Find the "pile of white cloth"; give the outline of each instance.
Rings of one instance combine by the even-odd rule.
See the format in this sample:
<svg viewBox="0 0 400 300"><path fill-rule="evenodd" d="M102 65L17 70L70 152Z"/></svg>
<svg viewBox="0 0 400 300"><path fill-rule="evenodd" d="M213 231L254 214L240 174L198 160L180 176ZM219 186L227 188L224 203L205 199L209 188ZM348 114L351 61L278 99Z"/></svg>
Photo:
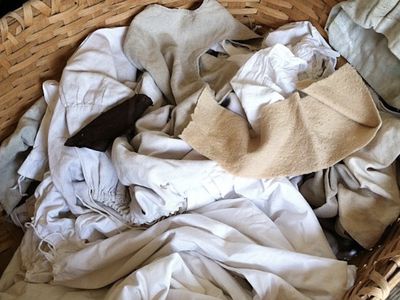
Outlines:
<svg viewBox="0 0 400 300"><path fill-rule="evenodd" d="M42 181L35 193L35 213L27 229L21 245L0 281L0 299L60 298L91 299L340 299L354 282L356 268L336 259L313 210L297 188L298 178L253 179L234 176L195 151L178 136L189 120L199 93L207 84L214 89L221 105L247 119L251 127L257 135L260 107L281 100L294 91L299 80L316 81L334 73L337 55L323 39L315 28L308 22L288 24L262 38L238 23L215 1L209 0L195 11L171 10L155 5L145 10L134 19L133 26L98 30L88 37L69 60L60 81L48 81L42 84L47 107L32 150L18 172L20 177ZM136 136L131 140L120 136L107 152L64 146L64 141L106 110L138 93L146 94L154 103L136 123ZM177 31L159 40L144 35L149 16L197 21L204 17L219 18L231 27L229 33L202 31L196 34L213 36L201 39L201 48L185 53L185 40L172 42L173 37L191 38L179 31L179 21L174 25ZM254 56L262 55L266 64L261 80L256 73L243 74L239 69ZM164 69L155 77L154 61L141 62L140 55L147 55L165 62ZM134 58L124 41L144 40ZM199 71L193 78L181 77L186 72L192 72L193 68ZM162 72L168 74L171 84L163 81ZM185 70L185 60L191 61L190 70Z"/></svg>

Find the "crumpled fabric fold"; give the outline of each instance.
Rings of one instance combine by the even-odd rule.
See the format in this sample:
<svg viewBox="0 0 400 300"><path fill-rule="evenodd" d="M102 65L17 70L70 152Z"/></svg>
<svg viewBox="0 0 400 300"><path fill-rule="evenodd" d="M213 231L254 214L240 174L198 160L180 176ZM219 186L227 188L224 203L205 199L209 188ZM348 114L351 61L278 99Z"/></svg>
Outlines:
<svg viewBox="0 0 400 300"><path fill-rule="evenodd" d="M246 117L241 101L232 89L231 79L257 48L256 41L245 40L259 37L237 21L216 1L207 0L196 11L167 9L156 5L146 9L135 18L130 28L99 29L88 37L69 60L59 83L47 82L43 85L48 108L40 129L39 141L45 140L21 171L34 173L42 181L36 190L35 214L29 223L22 244L0 282L0 298L59 297L82 299L151 299L156 297L207 299L341 299L346 290L354 283L355 267L337 260L312 209L293 182L286 178L256 179L234 176L194 149L186 142L178 137L203 87L210 84L215 90L219 104L240 117ZM216 29L215 37L201 36L209 32L198 26L198 35L186 36L184 32L194 32L193 28L179 29L177 36L195 40L201 46L189 62L199 70L183 79L185 66L175 57L158 52L162 47L141 47L142 54L152 56L156 51L171 73L161 82L150 67L130 64L136 59L123 55L123 42L126 35L141 29L136 26L145 19L144 24L163 19L145 18L151 13L167 15L190 22L209 20ZM153 104L133 126L137 133L134 137L119 137L114 140L112 147L103 153L86 148L64 147L65 141L104 112L139 93L152 98ZM312 60L298 58L303 70L307 70ZM48 153L48 163L33 164L44 153ZM184 89L181 80L195 79L190 85L194 90ZM163 41L146 36L151 45ZM141 67L143 73L139 74L136 67ZM334 273L338 280L330 280ZM221 22L230 28L218 26Z"/></svg>
<svg viewBox="0 0 400 300"><path fill-rule="evenodd" d="M219 68L213 69L207 68L208 74L204 80L200 76L200 62L205 63L205 59L214 59L210 57L199 58L217 43L227 40L243 41L260 38L259 36L238 21L220 4L214 0L205 0L197 10L168 9L159 5L150 5L133 19L124 42L124 52L132 63L139 69L143 69L150 73L157 85L170 103L177 106L172 116L170 134L177 136L187 124L189 116L200 92L205 85L207 77L218 78L224 76L229 76L224 72L220 72ZM235 63L229 63L227 67L235 68ZM224 88L224 84L215 86L220 89Z"/></svg>
<svg viewBox="0 0 400 300"><path fill-rule="evenodd" d="M330 44L349 62L359 71L361 75L384 100L391 110L398 111L400 107L400 25L398 19L400 12L400 4L398 1L386 0L372 0L368 1L358 0L342 1L332 8L326 26Z"/></svg>
<svg viewBox="0 0 400 300"><path fill-rule="evenodd" d="M337 217L337 221L347 234L365 248L369 249L377 243L387 226L397 219L400 213L400 199L397 181L396 160L400 153L398 145L399 145L400 120L396 117L381 111L382 126L373 140L365 147L345 158L342 163L337 164L328 169L319 171L301 185L300 191L313 207L317 216L323 218Z"/></svg>
<svg viewBox="0 0 400 300"><path fill-rule="evenodd" d="M29 109L24 114L19 121L17 127L11 136L6 139L1 143L0 150L0 168L1 172L0 189L0 203L9 215L15 207L16 207L22 198L28 187L34 177L22 177L18 174L18 170L23 163L25 159L29 154L31 148L34 144L36 135L38 131L42 118L46 110L46 103L42 97Z"/></svg>

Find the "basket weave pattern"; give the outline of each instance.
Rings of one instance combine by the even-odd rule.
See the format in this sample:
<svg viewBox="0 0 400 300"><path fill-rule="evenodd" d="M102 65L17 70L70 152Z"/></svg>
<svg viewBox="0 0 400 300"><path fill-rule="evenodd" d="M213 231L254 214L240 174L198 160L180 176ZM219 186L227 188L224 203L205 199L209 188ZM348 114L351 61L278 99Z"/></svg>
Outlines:
<svg viewBox="0 0 400 300"><path fill-rule="evenodd" d="M140 12L146 5L157 3L170 7L189 8L195 0L163 0L31 0L15 11L0 19L0 141L10 134L22 113L36 100L42 96L41 84L48 79L59 79L68 58L87 35L98 28L128 25L134 15ZM247 25L262 24L273 28L291 21L310 20L326 38L323 28L330 10L339 0L225 0L220 2L239 20ZM352 290L347 294L346 299L385 299L393 288L400 280L400 222L396 222L391 229L382 245L365 257L358 274L357 281Z"/></svg>

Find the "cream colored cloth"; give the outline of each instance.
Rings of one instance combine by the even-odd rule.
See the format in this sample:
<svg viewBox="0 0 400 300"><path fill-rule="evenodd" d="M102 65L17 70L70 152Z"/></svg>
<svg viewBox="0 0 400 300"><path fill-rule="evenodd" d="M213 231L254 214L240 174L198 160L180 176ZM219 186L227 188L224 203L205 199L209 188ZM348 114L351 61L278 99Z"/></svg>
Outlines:
<svg viewBox="0 0 400 300"><path fill-rule="evenodd" d="M189 116L192 111L200 93L209 78L218 78L218 83L212 87L226 90L224 83L228 83L237 70L234 63L227 64L221 69L220 65L214 64L214 60L207 55L200 62L200 56L204 55L212 46L225 40L244 41L260 37L238 21L220 4L214 0L204 0L201 6L195 10L177 9L171 9L158 5L151 5L135 17L130 26L124 44L124 51L129 60L137 67L150 73L157 85L170 103L178 105L171 114L171 133L175 135L180 134L190 120ZM205 66L204 71L201 75L201 68ZM200 78L202 74L205 78Z"/></svg>
<svg viewBox="0 0 400 300"><path fill-rule="evenodd" d="M246 120L218 105L214 99L212 92L207 87L201 94L190 124L186 127L181 136L186 141L197 151L203 155L217 162L228 171L236 175L248 177L263 178L305 174L331 166L367 144L372 140L380 126L381 122L377 109L367 88L355 70L349 65L345 65L329 77L300 90L308 95L301 99L299 93L292 94L288 99L263 107L261 114L263 122L260 123L260 136L252 137Z"/></svg>
<svg viewBox="0 0 400 300"><path fill-rule="evenodd" d="M369 248L375 245L388 225L395 221L400 212L400 199L396 176L396 159L400 153L400 119L382 112L382 126L373 140L367 146L347 157L344 161L326 170L321 170L308 180L300 187L300 191L314 208L317 217L328 218L338 216L338 225L344 229L349 235L365 248Z"/></svg>
<svg viewBox="0 0 400 300"><path fill-rule="evenodd" d="M129 28L124 44L124 51L127 56L138 68L147 70L154 79L156 83L170 102L178 104L205 86L200 77L199 70L199 58L215 43L228 39L245 40L260 37L238 21L223 7L216 0L204 0L201 6L195 10L168 9L159 5L153 5L148 7L134 18Z"/></svg>

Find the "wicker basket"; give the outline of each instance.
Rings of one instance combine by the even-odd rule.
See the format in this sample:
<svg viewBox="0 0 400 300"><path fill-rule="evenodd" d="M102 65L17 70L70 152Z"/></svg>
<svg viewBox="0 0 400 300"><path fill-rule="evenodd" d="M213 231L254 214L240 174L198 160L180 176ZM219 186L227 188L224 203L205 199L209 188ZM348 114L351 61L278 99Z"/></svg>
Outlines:
<svg viewBox="0 0 400 300"><path fill-rule="evenodd" d="M160 0L31 0L23 5L23 7L3 17L0 21L0 141L10 134L22 113L42 94L41 83L47 79L58 79L67 60L82 40L91 32L98 28L128 25L134 15L141 11L146 4L158 3L170 7L190 7L194 1ZM365 254L357 264L360 266L355 286L346 295L345 299L386 299L391 291L400 280L400 220L388 229L380 245ZM275 27L291 21L302 20L310 20L326 38L324 26L331 7L339 0L226 0L221 2L237 19L248 25L259 24ZM0 251L6 250L9 246L12 234L3 233L0 240Z"/></svg>

